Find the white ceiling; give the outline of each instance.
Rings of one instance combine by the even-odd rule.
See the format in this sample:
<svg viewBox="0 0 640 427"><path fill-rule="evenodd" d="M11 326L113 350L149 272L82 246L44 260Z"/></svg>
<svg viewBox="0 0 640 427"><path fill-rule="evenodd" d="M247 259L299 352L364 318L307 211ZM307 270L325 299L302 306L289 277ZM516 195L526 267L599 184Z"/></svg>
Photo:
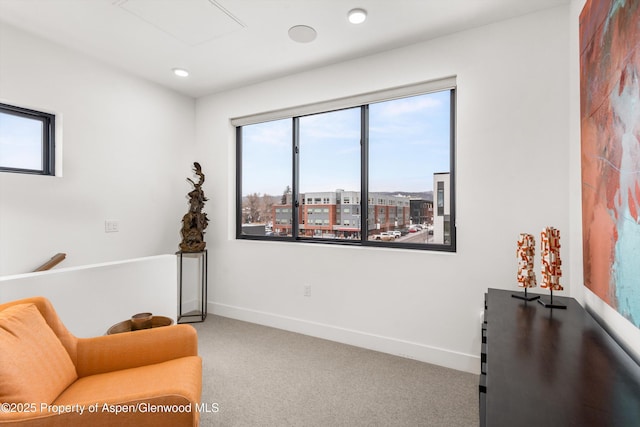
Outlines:
<svg viewBox="0 0 640 427"><path fill-rule="evenodd" d="M570 0L0 0L0 21L44 37L154 82L190 96L196 97L317 67L379 52L567 3ZM296 25L312 26L317 32L317 38L311 43L297 43L288 38L288 29ZM346 19L347 11L357 7L368 10L368 21L359 25L350 24ZM178 78L170 71L176 67L187 68L192 74L187 78Z"/></svg>

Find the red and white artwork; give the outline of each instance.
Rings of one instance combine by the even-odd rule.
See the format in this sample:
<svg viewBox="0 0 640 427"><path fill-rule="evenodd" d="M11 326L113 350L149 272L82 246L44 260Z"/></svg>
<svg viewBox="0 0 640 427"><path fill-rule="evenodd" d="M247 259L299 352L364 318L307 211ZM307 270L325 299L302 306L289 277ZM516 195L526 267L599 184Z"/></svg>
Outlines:
<svg viewBox="0 0 640 427"><path fill-rule="evenodd" d="M582 219L585 286L640 329L640 192L640 88L640 0L587 0L580 17L581 155L582 181Z"/></svg>

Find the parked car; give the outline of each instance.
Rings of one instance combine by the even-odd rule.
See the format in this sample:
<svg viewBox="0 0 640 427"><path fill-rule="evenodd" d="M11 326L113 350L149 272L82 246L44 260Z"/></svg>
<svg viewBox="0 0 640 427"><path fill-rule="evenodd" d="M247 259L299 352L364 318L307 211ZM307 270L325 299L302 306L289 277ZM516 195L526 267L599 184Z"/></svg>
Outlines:
<svg viewBox="0 0 640 427"><path fill-rule="evenodd" d="M396 240L394 239L396 238L392 232L382 232L378 235L373 236L374 241L375 240L390 241Z"/></svg>
<svg viewBox="0 0 640 427"><path fill-rule="evenodd" d="M396 239L402 236L401 231L397 230L396 230L389 232L393 234L393 235Z"/></svg>

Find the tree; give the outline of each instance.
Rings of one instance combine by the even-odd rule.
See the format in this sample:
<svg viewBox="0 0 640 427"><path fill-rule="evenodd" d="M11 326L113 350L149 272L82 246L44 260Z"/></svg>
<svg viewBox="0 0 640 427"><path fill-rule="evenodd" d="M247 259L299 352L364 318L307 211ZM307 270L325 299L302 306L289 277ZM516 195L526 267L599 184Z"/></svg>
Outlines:
<svg viewBox="0 0 640 427"><path fill-rule="evenodd" d="M281 204L284 205L288 204L288 201L291 195L292 191L289 185L287 185L283 193L281 200Z"/></svg>
<svg viewBox="0 0 640 427"><path fill-rule="evenodd" d="M245 223L250 223L259 222L261 218L260 211L260 197L258 193L254 193L247 196L247 210L245 214Z"/></svg>
<svg viewBox="0 0 640 427"><path fill-rule="evenodd" d="M263 212L262 216L267 223L271 222L273 221L272 214L274 202L274 197L267 194L266 193L263 197Z"/></svg>

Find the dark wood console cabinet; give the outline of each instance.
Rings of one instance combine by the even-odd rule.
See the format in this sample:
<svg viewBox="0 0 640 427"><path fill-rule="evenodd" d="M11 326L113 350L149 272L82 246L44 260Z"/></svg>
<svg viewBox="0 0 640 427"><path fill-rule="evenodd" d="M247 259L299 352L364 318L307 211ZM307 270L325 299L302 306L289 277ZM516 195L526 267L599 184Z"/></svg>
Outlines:
<svg viewBox="0 0 640 427"><path fill-rule="evenodd" d="M480 425L490 427L511 427L536 426L541 427L640 426L640 367L584 309L572 298L554 296L554 300L567 305L567 309L549 309L534 301L527 302L511 297L515 291L489 289L485 297L485 314L482 332L481 372L479 389L480 405ZM540 295L546 299L549 293Z"/></svg>

